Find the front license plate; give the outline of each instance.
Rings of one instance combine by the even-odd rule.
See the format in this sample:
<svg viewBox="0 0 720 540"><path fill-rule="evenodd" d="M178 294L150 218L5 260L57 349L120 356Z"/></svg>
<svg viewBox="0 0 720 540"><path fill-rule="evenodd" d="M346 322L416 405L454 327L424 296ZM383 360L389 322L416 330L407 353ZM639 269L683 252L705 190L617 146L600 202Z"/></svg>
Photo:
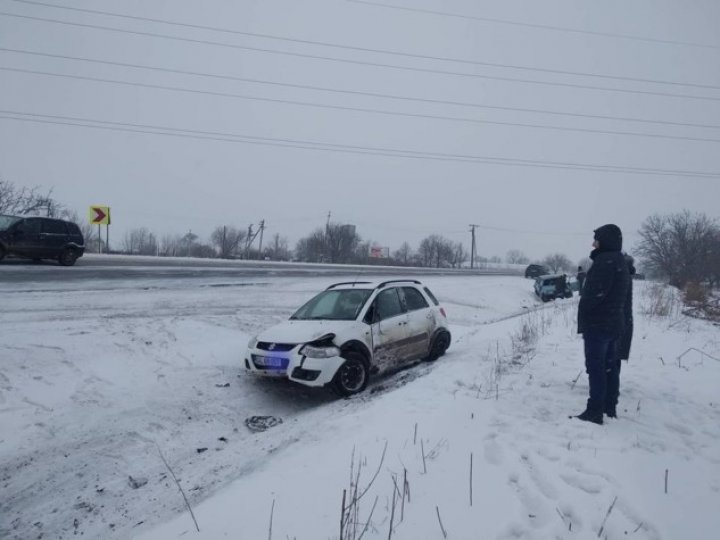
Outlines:
<svg viewBox="0 0 720 540"><path fill-rule="evenodd" d="M287 367L288 359L280 357L274 357L255 355L254 360L255 364L259 367L274 368L279 369Z"/></svg>

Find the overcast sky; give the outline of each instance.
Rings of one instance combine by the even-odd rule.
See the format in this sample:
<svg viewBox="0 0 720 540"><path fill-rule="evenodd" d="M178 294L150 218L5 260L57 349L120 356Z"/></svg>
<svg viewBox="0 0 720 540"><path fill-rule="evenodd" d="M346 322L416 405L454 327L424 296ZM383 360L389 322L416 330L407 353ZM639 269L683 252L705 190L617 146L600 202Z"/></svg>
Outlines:
<svg viewBox="0 0 720 540"><path fill-rule="evenodd" d="M557 250L577 261L589 252L593 228L612 221L621 226L631 249L639 226L648 215L688 210L720 217L720 4L715 0L604 0L505 0L496 2L463 0L205 0L48 0L43 3L0 0L0 48L95 60L96 63L0 50L0 176L21 186L53 188L55 197L85 217L91 203L112 207L111 242L133 227L147 227L157 234L194 232L204 238L218 225L247 226L265 219L268 235L279 233L293 242L327 220L355 224L362 237L395 250L405 239L415 246L427 234L438 233L469 245L468 224L477 224L479 254L504 256L509 249L520 249L535 259ZM621 167L610 172L550 167L553 162ZM49 7L50 2L67 7L108 11L136 19ZM78 118L126 124L98 124L115 130L78 127ZM159 128L172 129L175 136L141 133ZM670 171L716 173L706 177L688 176ZM452 157L502 158L502 163ZM650 169L650 174L631 174L628 168ZM185 26L142 20L138 17L181 23ZM28 71L72 75L62 78ZM411 151L404 158L391 150Z"/></svg>

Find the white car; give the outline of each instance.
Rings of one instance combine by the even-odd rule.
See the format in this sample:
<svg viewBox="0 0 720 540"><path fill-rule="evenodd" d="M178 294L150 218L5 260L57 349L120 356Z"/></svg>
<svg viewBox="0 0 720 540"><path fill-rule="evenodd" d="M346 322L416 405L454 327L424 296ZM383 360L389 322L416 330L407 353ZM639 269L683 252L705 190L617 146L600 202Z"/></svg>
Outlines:
<svg viewBox="0 0 720 540"><path fill-rule="evenodd" d="M429 289L417 280L391 280L378 283L356 281L332 285L302 306L290 319L263 332L250 341L244 360L246 371L263 376L285 377L302 384L316 387L329 385L343 397L365 390L370 375L422 359L433 361L443 355L450 345L451 337L445 312Z"/></svg>

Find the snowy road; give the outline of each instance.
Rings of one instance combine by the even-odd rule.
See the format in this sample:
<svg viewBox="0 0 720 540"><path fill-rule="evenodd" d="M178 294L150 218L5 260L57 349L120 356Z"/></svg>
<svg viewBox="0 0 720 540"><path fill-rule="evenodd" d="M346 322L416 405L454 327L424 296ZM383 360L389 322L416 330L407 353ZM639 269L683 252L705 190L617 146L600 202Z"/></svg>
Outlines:
<svg viewBox="0 0 720 540"><path fill-rule="evenodd" d="M139 529L169 518L183 505L159 454L160 450L182 482L193 504L272 459L278 450L290 446L326 420L359 407L376 393L428 373L432 367L423 365L376 382L362 399L338 402L328 393L271 381L253 380L241 373L239 359L249 338L260 330L287 317L299 305L334 279L325 278L216 279L210 278L147 280L94 280L68 286L28 281L19 290L14 283L0 282L2 300L0 354L0 538L24 539L37 537L62 538L83 534L86 538L133 537ZM530 281L508 277L434 277L425 279L448 309L456 340L447 357L462 353L464 339L483 323L500 320L534 304ZM251 434L243 421L252 415L274 415L297 427L292 430ZM130 478L148 483L133 489ZM312 410L311 421L302 414Z"/></svg>
<svg viewBox="0 0 720 540"><path fill-rule="evenodd" d="M406 276L409 270L416 275L520 275L525 268L521 265L484 265L477 269L412 268L354 265L235 260L86 254L71 268L61 267L53 261L44 261L37 264L22 259L7 259L0 262L0 284L16 284L24 289L23 284L43 282L55 288L60 283L71 283L80 288L86 288L88 281L101 280L149 280L153 282L171 279L181 280L192 279L208 280L249 279L261 277L311 277L324 276L328 277L370 275L380 276L393 275Z"/></svg>

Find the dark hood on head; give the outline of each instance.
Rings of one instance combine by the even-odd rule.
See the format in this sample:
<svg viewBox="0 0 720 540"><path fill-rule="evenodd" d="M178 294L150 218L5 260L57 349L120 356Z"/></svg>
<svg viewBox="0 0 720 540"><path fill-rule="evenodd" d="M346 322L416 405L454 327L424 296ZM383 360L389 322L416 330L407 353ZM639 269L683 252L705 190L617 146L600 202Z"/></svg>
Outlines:
<svg viewBox="0 0 720 540"><path fill-rule="evenodd" d="M619 227L613 224L607 224L600 227L594 231L594 239L598 241L600 245L598 251L602 252L613 251L622 251L622 233Z"/></svg>

